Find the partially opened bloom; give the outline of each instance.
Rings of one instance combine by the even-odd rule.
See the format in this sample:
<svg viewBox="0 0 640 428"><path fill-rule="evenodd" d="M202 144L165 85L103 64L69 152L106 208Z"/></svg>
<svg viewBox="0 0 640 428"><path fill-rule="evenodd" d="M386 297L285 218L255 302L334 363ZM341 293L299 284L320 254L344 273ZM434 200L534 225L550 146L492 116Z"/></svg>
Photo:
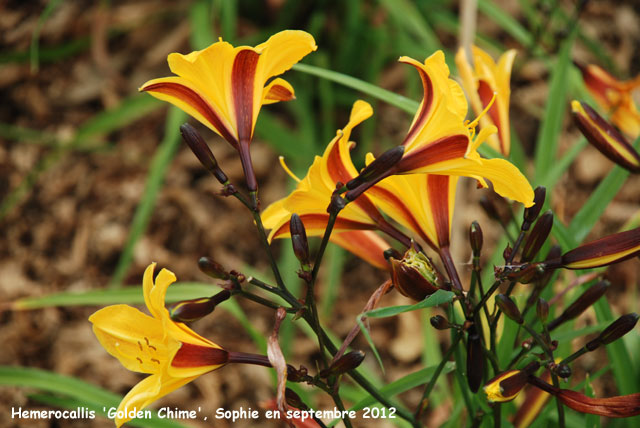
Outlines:
<svg viewBox="0 0 640 428"><path fill-rule="evenodd" d="M515 399L520 392L527 383L529 373L519 370L511 370L499 374L495 377L487 382L483 389L487 397L487 400L493 402L506 402Z"/></svg>
<svg viewBox="0 0 640 428"><path fill-rule="evenodd" d="M329 217L327 210L331 200L331 196L338 182L346 183L356 177L358 173L348 152L353 145L349 140L353 128L373 114L372 106L360 100L355 102L348 123L329 144L322 156L316 156L305 177L301 180L292 175L298 182L296 189L288 196L272 204L263 211L262 218L265 227L271 230L268 240L290 236L289 225L291 216L294 212L299 215L309 236L323 236ZM366 259L376 266L383 267L387 265L381 252L390 247L373 230L388 225L381 214L366 195L362 195L339 212L335 225L331 240Z"/></svg>
<svg viewBox="0 0 640 428"><path fill-rule="evenodd" d="M227 42L219 41L205 49L185 55L173 53L168 56L169 67L177 76L156 79L146 82L140 89L159 99L172 103L192 116L228 141L240 153L249 189L253 191L257 189L249 153L249 145L252 139L255 125L261 105L294 99L293 87L283 79L278 78L268 81L272 77L282 74L306 55L317 48L311 35L302 31L287 30L275 34L265 42L255 47L241 46L235 48Z"/></svg>
<svg viewBox="0 0 640 428"><path fill-rule="evenodd" d="M640 135L640 114L633 100L632 92L640 86L640 76L630 80L624 81L617 80L615 77L600 67L594 64L584 65L576 63L581 72L585 84L589 92L601 107L611 113L611 121L626 134L635 139Z"/></svg>
<svg viewBox="0 0 640 428"><path fill-rule="evenodd" d="M489 105L495 93L496 98L494 104L489 108L488 115L484 115L480 121L481 127L496 126L499 134L494 134L488 137L487 142L496 150L508 157L510 150L510 127L509 118L510 84L511 71L516 53L513 49L506 52L495 62L491 56L477 46L471 46L472 64L469 63L465 50L460 48L455 58L463 85L475 114L480 115Z"/></svg>
<svg viewBox="0 0 640 428"><path fill-rule="evenodd" d="M632 172L640 173L640 155L616 129L602 118L598 113L585 103L575 100L571 102L574 121L582 133L591 144L610 160Z"/></svg>
<svg viewBox="0 0 640 428"><path fill-rule="evenodd" d="M475 135L476 121L469 124L465 122L468 106L463 91L458 83L449 78L449 70L442 51L437 51L422 63L408 57L401 57L400 61L414 66L419 73L423 84L424 96L403 143L405 150L403 158L393 169L395 174L422 173L456 176L465 176L474 178L484 187L488 186L486 179L491 182L495 191L501 195L520 202L528 207L533 205L534 192L526 178L514 165L503 159L482 159L476 148L492 134L496 132L496 126L489 126L482 129Z"/></svg>
<svg viewBox="0 0 640 428"><path fill-rule="evenodd" d="M183 324L172 321L164 304L167 287L176 280L175 274L165 269L160 270L154 283L153 276L155 262L145 270L143 280L143 292L146 305L152 316L147 315L129 305L115 305L104 308L93 314L88 320L93 323L93 331L104 348L130 370L151 375L140 382L124 397L117 410L116 424L118 427L129 420L129 412L142 409L154 401L193 380L203 374L223 366L228 360L228 353L216 344L199 335Z"/></svg>

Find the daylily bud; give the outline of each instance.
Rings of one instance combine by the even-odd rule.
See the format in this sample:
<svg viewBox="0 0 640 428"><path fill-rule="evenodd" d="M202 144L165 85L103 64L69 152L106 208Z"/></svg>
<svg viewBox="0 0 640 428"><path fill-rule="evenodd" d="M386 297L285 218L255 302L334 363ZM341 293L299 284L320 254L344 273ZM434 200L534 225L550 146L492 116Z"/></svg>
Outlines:
<svg viewBox="0 0 640 428"><path fill-rule="evenodd" d="M218 263L208 257L201 257L198 261L198 266L201 271L207 275L213 278L226 280L230 278L229 273Z"/></svg>
<svg viewBox="0 0 640 428"><path fill-rule="evenodd" d="M549 305L547 301L542 298L539 298L536 307L536 313L539 320L544 323L547 319L549 314Z"/></svg>
<svg viewBox="0 0 640 428"><path fill-rule="evenodd" d="M290 224L290 231L293 249L295 255L302 265L309 265L309 247L305 228L299 216L295 213L291 215Z"/></svg>
<svg viewBox="0 0 640 428"><path fill-rule="evenodd" d="M511 255L513 251L513 249L510 244L507 244L507 245L503 251L503 257L505 261L511 259Z"/></svg>
<svg viewBox="0 0 640 428"><path fill-rule="evenodd" d="M609 281L600 281L592 286L588 289L570 305L564 310L562 314L548 324L549 330L553 330L558 326L567 321L575 318L596 302L606 291L609 285Z"/></svg>
<svg viewBox="0 0 640 428"><path fill-rule="evenodd" d="M512 370L501 373L487 382L483 389L487 396L487 400L493 402L506 402L514 400L527 383L529 375L535 372L540 367L539 363L533 362L522 370Z"/></svg>
<svg viewBox="0 0 640 428"><path fill-rule="evenodd" d="M521 260L523 262L530 262L535 258L543 244L545 243L550 233L553 223L553 213L549 210L542 215L537 221L534 227L526 239L523 248Z"/></svg>
<svg viewBox="0 0 640 428"><path fill-rule="evenodd" d="M592 351L602 345L606 345L620 338L630 331L634 328L639 318L639 315L635 313L630 313L620 317L601 332L599 336L585 345L588 350Z"/></svg>
<svg viewBox="0 0 640 428"><path fill-rule="evenodd" d="M447 319L441 315L437 315L430 318L430 322L432 326L436 329L441 330L445 330L451 328L451 326Z"/></svg>
<svg viewBox="0 0 640 428"><path fill-rule="evenodd" d="M229 290L224 290L219 293L209 298L204 298L194 299L178 302L169 309L170 316L173 321L186 323L196 321L213 312L216 306L220 303L230 298L231 294Z"/></svg>
<svg viewBox="0 0 640 428"><path fill-rule="evenodd" d="M340 375L349 371L355 369L360 366L365 357L365 353L360 350L352 351L343 355L334 362L333 362L329 368L321 371L320 376L323 377L327 377L331 375Z"/></svg>
<svg viewBox="0 0 640 428"><path fill-rule="evenodd" d="M609 235L597 240L583 245L566 253L562 257L562 264L565 268L572 269L583 269L592 268L614 264L633 257L640 254L640 227L631 230Z"/></svg>
<svg viewBox="0 0 640 428"><path fill-rule="evenodd" d="M476 329L475 325L471 325L468 330L467 347L467 356L466 365L468 386L473 393L477 392L481 384L484 371L484 361L485 357L483 353L481 339Z"/></svg>
<svg viewBox="0 0 640 428"><path fill-rule="evenodd" d="M636 173L640 173L640 155L617 130L605 120L594 110L587 104L575 100L571 102L574 122L589 142L605 156L617 164L628 170Z"/></svg>
<svg viewBox="0 0 640 428"><path fill-rule="evenodd" d="M367 184L366 188L362 189L358 189L358 195L365 191L376 183L382 178L387 176L390 171L401 159L404 153L405 147L403 146L397 146L388 150L374 160L362 170L358 176L346 183L346 188L349 190L353 190ZM352 198L347 195L347 199L352 200L358 196Z"/></svg>
<svg viewBox="0 0 640 428"><path fill-rule="evenodd" d="M392 276L393 284L403 295L419 301L434 293L442 286L442 282L437 273L430 259L424 253L416 251L413 245L406 252L401 261L391 257Z"/></svg>
<svg viewBox="0 0 640 428"><path fill-rule="evenodd" d="M296 408L302 410L308 409L308 407L302 400L296 392L289 388L285 388L285 398L288 405Z"/></svg>
<svg viewBox="0 0 640 428"><path fill-rule="evenodd" d="M495 300L496 304L505 315L511 319L519 324L521 324L523 321L521 314L517 306L513 300L509 297L503 294L499 294L495 296Z"/></svg>
<svg viewBox="0 0 640 428"><path fill-rule="evenodd" d="M197 131L192 126L186 123L179 127L184 140L201 163L209 172L213 174L218 181L222 184L228 183L228 179L225 173L220 168L213 154L206 143Z"/></svg>
<svg viewBox="0 0 640 428"><path fill-rule="evenodd" d="M483 235L482 230L480 226L477 221L471 223L469 234L471 246L473 253L474 257L478 257L481 251L483 244Z"/></svg>
<svg viewBox="0 0 640 428"><path fill-rule="evenodd" d="M534 191L534 205L530 207L524 209L524 213L523 216L524 220L520 230L526 231L530 228L531 224L535 221L539 214L544 204L546 195L546 188L543 186L538 186Z"/></svg>

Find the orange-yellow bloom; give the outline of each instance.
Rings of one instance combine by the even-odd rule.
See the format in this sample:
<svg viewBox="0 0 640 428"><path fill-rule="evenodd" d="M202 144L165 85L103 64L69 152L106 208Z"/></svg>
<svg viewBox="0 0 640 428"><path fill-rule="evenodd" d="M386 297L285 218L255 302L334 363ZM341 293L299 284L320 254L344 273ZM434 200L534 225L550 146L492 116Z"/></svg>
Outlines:
<svg viewBox="0 0 640 428"><path fill-rule="evenodd" d="M228 353L216 344L202 337L183 324L172 321L164 303L167 287L177 279L173 273L165 269L160 270L154 284L153 277L155 262L145 270L143 280L143 292L146 305L152 316L147 315L129 305L115 305L104 308L94 313L88 320L93 323L93 331L104 348L115 357L129 370L151 374L133 388L124 398L117 409L116 426L120 426L131 419L128 414L142 409L154 401L206 373L222 366L228 361Z"/></svg>
<svg viewBox="0 0 640 428"><path fill-rule="evenodd" d="M471 50L473 66L469 63L465 50L461 48L456 55L455 59L463 85L475 114L480 115L489 105L495 93L496 98L494 104L489 108L488 115L484 115L480 121L482 128L494 125L498 128L498 134L489 135L487 142L496 150L500 152L505 156L509 156L510 148L510 127L509 118L510 84L511 71L516 53L516 50L508 50L496 62L484 50L472 45Z"/></svg>
<svg viewBox="0 0 640 428"><path fill-rule="evenodd" d="M327 209L331 200L331 196L338 182L346 183L357 176L358 172L352 162L349 151L353 144L349 142L352 129L373 114L372 106L360 100L354 103L349 121L343 129L338 131L336 136L328 145L322 157L316 157L307 174L301 181L295 177L298 182L296 189L288 196L270 205L261 215L265 227L271 229L269 239L289 236L289 223L291 214L295 213L299 215L309 236L323 236L329 217ZM360 256L378 267L385 267L386 263L381 252L390 247L383 239L371 231L387 224L382 215L366 195L362 195L339 212L335 225L331 240ZM346 235L346 231L353 231Z"/></svg>
<svg viewBox="0 0 640 428"><path fill-rule="evenodd" d="M522 203L527 207L533 205L534 192L527 180L515 166L503 159L482 159L477 151L477 147L491 134L496 132L496 126L484 127L476 137L474 130L477 124L477 120L469 124L465 122L468 105L462 89L458 83L449 78L449 69L445 62L443 51L437 51L422 63L408 57L401 57L400 61L414 66L419 73L423 84L424 96L403 144L405 148L404 156L394 169L394 173L406 174L413 173L424 173L455 176L465 176L474 178L484 187L488 186L486 179L492 182L494 190L499 194Z"/></svg>
<svg viewBox="0 0 640 428"><path fill-rule="evenodd" d="M632 92L640 86L640 76L630 80L624 81L620 81L599 66L593 64L585 65L576 63L582 74L583 79L588 90L600 106L611 113L611 121L626 134L634 139L640 136L640 112L636 106L633 99Z"/></svg>
<svg viewBox="0 0 640 428"><path fill-rule="evenodd" d="M257 189L249 155L249 145L253 136L254 128L261 106L265 104L294 99L293 87L283 79L277 78L267 83L270 78L284 73L306 55L317 48L311 35L302 31L287 30L278 33L256 47L242 46L235 48L227 42L219 41L205 49L185 55L173 53L168 56L169 67L177 76L155 79L147 82L140 88L157 98L174 104L220 135L239 151L250 191Z"/></svg>

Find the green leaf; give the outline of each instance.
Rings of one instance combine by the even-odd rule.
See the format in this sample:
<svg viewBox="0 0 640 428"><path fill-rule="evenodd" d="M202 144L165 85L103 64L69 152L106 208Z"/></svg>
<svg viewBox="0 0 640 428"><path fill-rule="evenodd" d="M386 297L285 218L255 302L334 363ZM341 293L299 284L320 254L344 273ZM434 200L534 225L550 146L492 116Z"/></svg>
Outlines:
<svg viewBox="0 0 640 428"><path fill-rule="evenodd" d="M350 76L330 70L306 64L298 63L293 66L293 69L335 82L369 95L412 114L418 110L419 103L403 96Z"/></svg>
<svg viewBox="0 0 640 428"><path fill-rule="evenodd" d="M51 405L60 405L77 403L94 409L98 408L102 414L102 408L117 408L123 397L83 381L70 377L35 368L14 366L0 366L0 385L33 388L40 390L63 395L72 400L70 401L58 400L56 404L50 400ZM153 419L137 419L130 424L137 426L150 427L182 427L182 425L167 419L161 419L154 415Z"/></svg>
<svg viewBox="0 0 640 428"><path fill-rule="evenodd" d="M133 254L135 246L146 230L148 224L154 212L157 197L162 187L166 173L181 141L179 127L186 119L186 113L175 107L170 107L165 127L165 136L152 159L143 195L136 209L127 240L121 254L120 258L109 283L110 288L119 288L133 260Z"/></svg>
<svg viewBox="0 0 640 428"><path fill-rule="evenodd" d="M420 302L413 305L405 305L393 306L371 310L361 315L373 318L378 318L394 316L406 312L413 311L436 306L453 301L452 300L455 295L452 291L438 290L437 291Z"/></svg>
<svg viewBox="0 0 640 428"><path fill-rule="evenodd" d="M571 62L571 49L575 35L575 31L562 43L557 60L552 72L548 96L543 118L537 140L536 145L535 160L536 178L544 177L556 161L557 149L557 144L561 131L563 121L567 107L566 101L569 84L568 79Z"/></svg>
<svg viewBox="0 0 640 428"><path fill-rule="evenodd" d="M437 365L433 365L409 374L386 385L379 390L382 395L389 398L407 391L418 386L427 384L431 378L437 367ZM352 406L349 410L359 410L377 403L377 400L368 394L367 396ZM450 361L445 364L442 374L446 374L452 372L455 368L455 363Z"/></svg>
<svg viewBox="0 0 640 428"><path fill-rule="evenodd" d="M373 341L369 333L369 331L363 323L361 315L357 315L356 321L360 328L375 356L378 363L384 374L385 369L381 358Z"/></svg>

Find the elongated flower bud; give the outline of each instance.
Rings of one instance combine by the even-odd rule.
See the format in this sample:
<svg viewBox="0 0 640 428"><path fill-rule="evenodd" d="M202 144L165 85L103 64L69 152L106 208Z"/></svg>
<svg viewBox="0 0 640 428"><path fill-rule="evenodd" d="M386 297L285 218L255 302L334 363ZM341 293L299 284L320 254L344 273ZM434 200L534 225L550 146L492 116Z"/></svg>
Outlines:
<svg viewBox="0 0 640 428"><path fill-rule="evenodd" d="M228 179L225 173L220 168L213 154L206 143L197 131L192 126L186 123L179 127L184 140L201 163L221 184L227 183Z"/></svg>
<svg viewBox="0 0 640 428"><path fill-rule="evenodd" d="M640 173L640 155L619 132L588 105L584 103L575 100L571 102L574 122L589 142L605 156L615 163L628 170L635 173Z"/></svg>
<svg viewBox="0 0 640 428"><path fill-rule="evenodd" d="M523 262L529 262L534 259L543 245L546 241L549 235L553 225L553 213L549 210L542 215L537 221L534 227L526 239L523 248L521 260Z"/></svg>
<svg viewBox="0 0 640 428"><path fill-rule="evenodd" d="M635 229L606 236L597 240L578 247L566 253L562 257L562 264L565 268L572 269L583 269L592 268L614 264L633 257L640 254L640 227Z"/></svg>
<svg viewBox="0 0 640 428"><path fill-rule="evenodd" d="M430 259L424 253L417 251L412 245L406 252L401 261L394 258L390 259L392 270L392 278L394 286L404 295L413 299L419 301L432 294L442 287L442 281L435 269Z"/></svg>
<svg viewBox="0 0 640 428"><path fill-rule="evenodd" d="M543 186L538 186L534 191L534 205L530 207L525 208L523 216L523 223L520 229L524 231L528 231L531 225L537 218L544 204L546 195L546 188Z"/></svg>
<svg viewBox="0 0 640 428"><path fill-rule="evenodd" d="M477 221L471 223L469 234L470 242L474 257L479 257L483 244L483 235L482 230L480 226Z"/></svg>
<svg viewBox="0 0 640 428"><path fill-rule="evenodd" d="M445 330L451 328L450 324L444 316L440 315L437 315L430 318L430 324L436 329L441 330Z"/></svg>
<svg viewBox="0 0 640 428"><path fill-rule="evenodd" d="M539 298L536 307L536 313L539 320L544 323L547 319L549 314L549 306L548 302L544 299L543 298Z"/></svg>
<svg viewBox="0 0 640 428"><path fill-rule="evenodd" d="M509 297L503 294L499 294L495 296L495 301L498 306L503 313L508 317L519 324L521 324L523 321L521 314L517 306L513 300Z"/></svg>
<svg viewBox="0 0 640 428"><path fill-rule="evenodd" d="M178 302L169 309L169 313L172 320L178 322L193 322L198 320L213 312L216 306L220 303L230 298L231 294L229 290L224 290L219 293L211 297L194 299Z"/></svg>
<svg viewBox="0 0 640 428"><path fill-rule="evenodd" d="M358 176L346 183L346 188L349 190L353 190L367 183L367 187L363 190L359 191L358 195L379 181L382 177L386 177L390 171L401 159L404 153L405 147L403 146L397 146L386 151L374 160L362 170ZM356 196L353 199L347 195L348 200L353 200Z"/></svg>
<svg viewBox="0 0 640 428"><path fill-rule="evenodd" d="M586 348L590 351L594 350L602 345L606 345L620 338L630 331L634 328L639 318L638 314L634 313L630 313L620 317L601 332L599 336L585 345Z"/></svg>
<svg viewBox="0 0 640 428"><path fill-rule="evenodd" d="M289 388L285 388L285 398L288 405L301 410L307 410L308 407L302 400L296 392Z"/></svg>
<svg viewBox="0 0 640 428"><path fill-rule="evenodd" d="M567 321L577 317L596 302L601 297L602 297L610 285L608 281L599 281L599 282L590 287L582 294L570 305L564 310L562 314L548 324L549 330L553 330L558 326Z"/></svg>
<svg viewBox="0 0 640 428"><path fill-rule="evenodd" d="M201 271L207 275L213 278L226 280L230 278L229 273L225 270L223 266L208 257L201 257L198 261L198 266Z"/></svg>
<svg viewBox="0 0 640 428"><path fill-rule="evenodd" d="M479 390L482 380L484 369L485 357L482 350L482 342L474 324L468 329L467 348L467 358L466 362L467 378L468 385L471 391L475 393Z"/></svg>
<svg viewBox="0 0 640 428"><path fill-rule="evenodd" d="M309 249L306 231L303 223L298 215L298 214L291 214L290 225L290 230L293 249L295 255L302 265L304 266L309 264Z"/></svg>
<svg viewBox="0 0 640 428"><path fill-rule="evenodd" d="M363 361L365 357L365 353L360 350L355 350L347 353L343 355L331 364L329 368L321 371L320 376L323 377L327 377L331 375L340 375L349 371L355 369L360 366Z"/></svg>

